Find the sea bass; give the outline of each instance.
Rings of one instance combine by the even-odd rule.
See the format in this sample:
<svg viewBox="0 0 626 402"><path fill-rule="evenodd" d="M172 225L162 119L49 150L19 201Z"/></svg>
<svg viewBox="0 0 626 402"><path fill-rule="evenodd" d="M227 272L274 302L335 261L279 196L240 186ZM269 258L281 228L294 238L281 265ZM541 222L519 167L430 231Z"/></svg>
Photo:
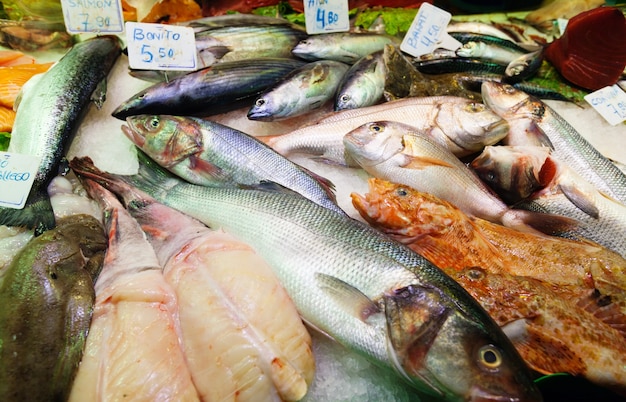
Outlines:
<svg viewBox="0 0 626 402"><path fill-rule="evenodd" d="M568 123L559 115L547 105L540 100L508 85L494 82L484 82L482 86L483 101L495 112L507 120L524 119L532 119L538 127L549 139L554 148L553 155L580 175L600 191L607 194L623 203L626 203L626 175L622 172L609 160L603 156Z"/></svg>
<svg viewBox="0 0 626 402"><path fill-rule="evenodd" d="M447 149L440 144L423 135L408 135L404 127L388 121L365 124L345 135L344 144L348 153L360 166L372 176L412 187L418 190L430 193L448 201L470 215L526 231L535 232L539 231L548 232L563 230L573 224L568 218L544 214L529 213L529 211L512 209L499 198L479 179L477 175Z"/></svg>
<svg viewBox="0 0 626 402"><path fill-rule="evenodd" d="M138 401L200 401L191 378L179 339L178 308L176 297L171 287L166 283L156 256L138 224L128 213L114 196L95 183L83 181L92 198L98 200L104 210L109 242L102 271L95 284L96 297L92 322L86 342L85 353L71 391L70 401L118 400L130 397Z"/></svg>
<svg viewBox="0 0 626 402"><path fill-rule="evenodd" d="M192 117L139 115L127 117L128 126L122 126L123 131L130 140L160 165L193 184L213 186L242 184L254 185L264 181L273 181L297 192L323 206L338 211L342 211L336 204L332 183L312 173L277 153L271 148L255 138L235 129L213 122Z"/></svg>
<svg viewBox="0 0 626 402"><path fill-rule="evenodd" d="M402 123L412 126L416 131L428 134L445 144L456 156L464 156L481 150L486 145L494 144L508 134L508 123L481 104L459 97L443 96L439 97L407 98L372 106L334 112L315 123L269 140L268 144L278 152L286 156L297 153L313 154L327 162L343 165L358 166L354 161L346 157L343 141L344 135L362 125L373 121L388 120Z"/></svg>
<svg viewBox="0 0 626 402"><path fill-rule="evenodd" d="M94 282L100 270L106 245L106 238L102 226L95 218L85 215L75 215L59 220L57 226L32 239L17 255L7 269L0 291L0 401L66 401L83 354L86 339L89 332L94 300Z"/></svg>
<svg viewBox="0 0 626 402"><path fill-rule="evenodd" d="M141 225L156 252L166 280L176 292L182 341L193 381L202 400L217 401L297 401L303 398L313 380L315 365L310 337L294 305L267 263L247 245L221 230L210 229L196 220L158 202L128 185L118 186L115 191L123 197L130 212Z"/></svg>
<svg viewBox="0 0 626 402"><path fill-rule="evenodd" d="M587 241L583 242L522 232L480 219L468 216L452 204L430 194L418 191L408 186L372 178L369 182L369 193L363 196L354 193L351 195L354 206L371 225L406 245L439 267L461 270L467 267L478 266L492 272L531 277L560 286L573 286L580 290L579 298L586 294L588 290L596 289L619 300L626 300L626 260L618 254L598 244Z"/></svg>
<svg viewBox="0 0 626 402"><path fill-rule="evenodd" d="M306 321L348 347L385 367L394 368L421 392L449 400L542 400L524 364L506 337L492 320L462 288L421 256L364 224L320 206L293 192L268 191L259 189L216 188L193 185L183 182L147 159L141 159L140 174L133 176L116 176L97 171L87 158L75 158L70 165L79 175L92 178L106 186L124 179L164 203L196 218L209 226L220 227L253 247L272 268Z"/></svg>
<svg viewBox="0 0 626 402"><path fill-rule="evenodd" d="M28 155L39 159L39 166L24 208L20 210L9 208L0 208L0 224L33 228L40 233L55 226L54 216L46 189L53 177L57 175L60 161L65 154L72 135L80 120L82 111L86 108L96 88L107 76L117 58L122 53L119 39L114 36L100 36L76 44L62 58L37 80L32 82L19 101L8 152Z"/></svg>

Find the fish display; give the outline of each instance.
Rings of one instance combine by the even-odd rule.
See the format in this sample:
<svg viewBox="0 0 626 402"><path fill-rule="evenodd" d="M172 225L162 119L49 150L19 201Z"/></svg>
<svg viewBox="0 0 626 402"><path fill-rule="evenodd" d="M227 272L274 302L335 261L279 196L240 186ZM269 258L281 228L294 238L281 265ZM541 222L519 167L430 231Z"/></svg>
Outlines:
<svg viewBox="0 0 626 402"><path fill-rule="evenodd" d="M134 176L107 175L97 171L87 158L76 158L71 161L71 168L81 176L91 178L106 186L117 180L125 180L158 200L211 226L218 226L251 245L272 268L294 302L304 320L351 349L386 367L393 367L422 393L450 400L517 399L532 401L541 399L522 360L508 340L492 320L461 287L422 257L364 224L320 206L296 194L257 189L216 188L193 185L183 182L148 160L142 159L139 174Z"/></svg>
<svg viewBox="0 0 626 402"><path fill-rule="evenodd" d="M83 353L86 339L89 332L94 300L94 283L102 265L106 239L102 226L94 217L83 215L75 215L58 221L56 227L30 240L7 267L0 288L0 372L0 399L8 401L63 401L67 399Z"/></svg>
<svg viewBox="0 0 626 402"><path fill-rule="evenodd" d="M121 53L120 40L114 36L100 36L75 45L53 66L35 82L29 80L29 89L25 91L20 101L14 124L8 152L30 155L41 160L24 209L0 208L0 224L33 228L40 233L55 226L54 216L46 189L53 177L57 175L59 164L66 151L74 131L80 122L81 114L92 98L93 93L107 76L115 61Z"/></svg>
<svg viewBox="0 0 626 402"><path fill-rule="evenodd" d="M292 54L297 57L307 60L333 60L349 64L353 64L363 57L375 52L384 49L385 45L390 44L400 45L400 40L396 37L373 33L337 32L312 35L300 41L292 50Z"/></svg>
<svg viewBox="0 0 626 402"><path fill-rule="evenodd" d="M130 395L139 400L149 401L162 400L199 401L179 340L180 330L177 320L178 309L176 297L172 289L166 282L154 251L146 239L139 225L129 214L114 196L96 184L84 181L84 186L94 199L98 200L104 211L108 245L101 273L92 287L95 291L95 301L91 326L85 344L85 352L69 395L69 401L119 400Z"/></svg>
<svg viewBox="0 0 626 402"><path fill-rule="evenodd" d="M478 176L445 147L424 135L408 135L404 127L389 121L384 121L364 124L344 136L344 144L348 153L360 166L372 176L409 186L447 200L468 214L525 231L550 233L568 228L573 222L565 217L545 214L528 214L531 211L512 209L499 198L480 180Z"/></svg>

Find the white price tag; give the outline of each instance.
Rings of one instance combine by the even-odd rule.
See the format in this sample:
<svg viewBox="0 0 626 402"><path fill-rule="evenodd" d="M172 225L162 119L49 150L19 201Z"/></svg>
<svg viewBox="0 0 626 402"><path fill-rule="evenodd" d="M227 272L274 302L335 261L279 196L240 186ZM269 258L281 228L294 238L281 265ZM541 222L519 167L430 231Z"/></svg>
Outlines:
<svg viewBox="0 0 626 402"><path fill-rule="evenodd" d="M40 164L40 158L34 157L30 155L26 155L4 152L0 152L0 206L17 209L23 208L32 186L35 176Z"/></svg>
<svg viewBox="0 0 626 402"><path fill-rule="evenodd" d="M122 33L124 29L121 0L61 0L61 4L63 12L66 29L70 34L87 33Z"/></svg>
<svg viewBox="0 0 626 402"><path fill-rule="evenodd" d="M326 33L335 32L345 32L349 31L349 13L348 0L303 0L304 8L306 30L308 34Z"/></svg>
<svg viewBox="0 0 626 402"><path fill-rule="evenodd" d="M400 49L405 52L415 57L430 53L437 48L443 48L451 50L457 50L462 44L446 32L447 25L451 19L451 14L443 10L428 3L423 3L420 7L412 23L401 44Z"/></svg>
<svg viewBox="0 0 626 402"><path fill-rule="evenodd" d="M130 67L134 69L155 70L173 70L192 71L197 69L197 55L194 30L190 27L147 23L126 22L126 31L127 47Z"/></svg>
<svg viewBox="0 0 626 402"><path fill-rule="evenodd" d="M620 124L626 120L626 93L617 84L612 86L608 86L587 95L584 98L609 124L614 125Z"/></svg>

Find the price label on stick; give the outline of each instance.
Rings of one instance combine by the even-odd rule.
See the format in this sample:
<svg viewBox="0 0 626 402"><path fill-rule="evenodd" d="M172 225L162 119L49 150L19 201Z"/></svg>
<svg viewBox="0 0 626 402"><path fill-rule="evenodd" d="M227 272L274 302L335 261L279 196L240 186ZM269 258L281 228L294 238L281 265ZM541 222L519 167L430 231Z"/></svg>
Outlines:
<svg viewBox="0 0 626 402"><path fill-rule="evenodd" d="M349 31L349 9L347 0L304 0L303 5L304 5L305 23L307 33L312 34L336 32L345 32Z"/></svg>
<svg viewBox="0 0 626 402"><path fill-rule="evenodd" d="M0 206L17 209L22 209L24 206L32 186L37 171L40 164L40 158L34 157L30 155L25 155L13 153L0 152Z"/></svg>
<svg viewBox="0 0 626 402"><path fill-rule="evenodd" d="M598 113L602 115L607 122L612 125L617 125L626 120L626 93L617 84L612 86L608 86L587 95L584 98Z"/></svg>
<svg viewBox="0 0 626 402"><path fill-rule="evenodd" d="M415 57L430 53L437 48L442 48L451 50L455 50L461 47L461 43L448 34L446 30L448 24L451 19L451 14L443 10L428 3L423 3L420 7L412 23L401 44L400 49L405 52Z"/></svg>
<svg viewBox="0 0 626 402"><path fill-rule="evenodd" d="M61 0L61 4L63 12L66 29L70 34L89 33L105 33L109 34L122 33L124 29L121 0Z"/></svg>
<svg viewBox="0 0 626 402"><path fill-rule="evenodd" d="M126 29L127 47L130 67L136 69L161 70L173 70L192 71L197 69L197 53L193 28L189 27L158 24L126 22Z"/></svg>

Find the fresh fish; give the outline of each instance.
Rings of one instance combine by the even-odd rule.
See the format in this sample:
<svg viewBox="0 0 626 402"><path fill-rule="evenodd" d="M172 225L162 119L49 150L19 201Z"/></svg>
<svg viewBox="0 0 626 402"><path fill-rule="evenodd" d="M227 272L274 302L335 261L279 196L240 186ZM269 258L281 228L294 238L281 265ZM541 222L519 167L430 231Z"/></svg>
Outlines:
<svg viewBox="0 0 626 402"><path fill-rule="evenodd" d="M40 20L22 19L20 20L8 20L4 19L0 20L0 45L12 49L28 52L70 48L75 42L75 37L67 32L67 29L62 20L57 22L49 22Z"/></svg>
<svg viewBox="0 0 626 402"><path fill-rule="evenodd" d="M36 81L29 80L29 89L21 96L9 146L8 152L28 155L40 159L38 170L24 208L20 210L9 208L0 208L0 224L33 228L39 233L55 226L54 217L46 189L53 177L57 175L60 162L65 153L71 137L81 118L81 113L86 107L99 83L104 80L121 52L120 41L116 36L101 36L75 44L61 59Z"/></svg>
<svg viewBox="0 0 626 402"><path fill-rule="evenodd" d="M516 42L516 38L508 33L498 28L492 24L481 22L470 21L466 22L455 21L451 23L446 27L446 31L450 34L456 34L454 33L464 34L471 33L495 37L515 43Z"/></svg>
<svg viewBox="0 0 626 402"><path fill-rule="evenodd" d="M508 130L507 124L483 105L460 97L440 97L407 98L367 107L336 112L329 115L316 123L271 139L267 142L278 152L284 155L303 153L315 155L328 162L342 165L357 166L356 162L346 157L343 138L348 132L366 123L379 120L388 120L406 124L412 126L416 132L426 133L451 146L450 151L459 156L467 155L478 151L488 144L494 144L504 137Z"/></svg>
<svg viewBox="0 0 626 402"><path fill-rule="evenodd" d="M451 203L470 215L522 230L534 232L539 231L549 233L567 228L574 223L567 218L546 214L531 214L524 210L511 209L482 182L477 175L447 149L440 144L423 135L407 135L406 131L391 122L384 121L365 124L343 136L346 150L357 163L372 176L412 187L418 190L430 193Z"/></svg>
<svg viewBox="0 0 626 402"><path fill-rule="evenodd" d="M340 33L327 33L309 36L309 37L300 41L292 50L292 54L300 58L307 60L333 60L350 64L356 63L359 59L377 51L383 50L385 45L389 44L400 45L400 40L394 37L380 34L370 33L338 32Z"/></svg>
<svg viewBox="0 0 626 402"><path fill-rule="evenodd" d="M393 367L421 392L449 400L521 400L532 401L541 399L523 363L508 340L495 324L463 289L420 256L364 224L313 203L298 194L262 190L206 187L188 184L170 175L148 160L142 160L139 176L102 175L86 158L75 158L70 165L77 173L111 186L118 180L126 180L166 204L192 216L210 226L222 228L253 247L272 268L306 321L348 347L385 367Z"/></svg>
<svg viewBox="0 0 626 402"><path fill-rule="evenodd" d="M174 78L168 82L157 83L136 94L124 102L112 112L112 116L122 120L131 115L146 114L169 114L178 115L215 114L235 109L256 96L269 87L275 84L287 74L304 63L293 59L277 58L265 58L261 59L251 59L219 64Z"/></svg>
<svg viewBox="0 0 626 402"><path fill-rule="evenodd" d="M314 376L315 366L310 336L303 324L294 305L267 263L247 245L221 230L210 229L196 220L156 201L150 197L126 185L115 189L123 198L133 217L140 223L157 255L166 280L176 293L182 342L192 378L201 400L225 400L237 394L236 401L298 401L306 394Z"/></svg>
<svg viewBox="0 0 626 402"><path fill-rule="evenodd" d="M506 66L498 63L480 59L457 57L444 57L435 59L425 60L414 59L413 64L417 69L419 71L426 74L435 74L461 72L480 73L505 74Z"/></svg>
<svg viewBox="0 0 626 402"><path fill-rule="evenodd" d="M257 97L247 114L248 119L263 121L275 121L298 116L320 108L333 99L340 82L350 67L346 63L329 60L321 60L308 63L295 69L286 75L277 83L269 88Z"/></svg>
<svg viewBox="0 0 626 402"><path fill-rule="evenodd" d="M458 270L475 266L481 267L490 272L532 277L555 285L578 289L578 298L584 297L589 290L598 289L601 293L618 301L626 301L626 259L601 245L587 241L577 241L555 237L522 232L467 215L453 205L433 195L416 190L408 186L377 179L369 179L369 193L364 196L351 194L353 205L371 225L411 248L438 266Z"/></svg>
<svg viewBox="0 0 626 402"><path fill-rule="evenodd" d="M95 284L95 302L92 323L86 341L85 352L69 397L70 401L120 400L132 396L135 400L152 401L200 401L191 378L179 339L178 308L176 297L172 289L166 282L154 251L146 239L139 225L129 214L115 197L97 184L85 181L84 185L92 198L97 200L104 211L109 242L102 271Z"/></svg>
<svg viewBox="0 0 626 402"><path fill-rule="evenodd" d="M339 84L335 98L334 111L349 109L353 109L378 104L383 100L383 92L385 81L385 66L383 62L383 51L377 51L362 58L352 65Z"/></svg>
<svg viewBox="0 0 626 402"><path fill-rule="evenodd" d="M514 88L509 85L492 82L485 82L482 86L482 93L485 103L496 113L509 121L520 119L533 120L536 125L548 138L554 148L553 155L600 191L626 204L626 175L607 159L603 156L579 133L566 121L551 108L540 100Z"/></svg>
<svg viewBox="0 0 626 402"><path fill-rule="evenodd" d="M488 45L492 45L519 53L527 53L528 51L527 47L524 47L515 42L511 39L505 39L499 36L469 32L453 32L449 34L451 36L462 44L473 43L483 43ZM537 44L537 49L540 47Z"/></svg>
<svg viewBox="0 0 626 402"><path fill-rule="evenodd" d="M296 25L283 18L262 15L243 13L231 13L233 14L216 15L177 23L177 25L187 26L193 28L195 33L228 27L245 26L257 26L280 25L290 25L295 27ZM302 31L302 27L297 27Z"/></svg>
<svg viewBox="0 0 626 402"><path fill-rule="evenodd" d="M83 215L76 215L59 221L56 227L32 239L18 254L7 269L0 291L0 399L4 401L66 401L83 353L86 338L89 331L94 299L94 282L100 269L106 244L106 238L101 224L94 217Z"/></svg>
<svg viewBox="0 0 626 402"><path fill-rule="evenodd" d="M511 61L516 60L526 53L502 47L484 42L476 41L466 43L458 49L456 51L457 56L464 57L484 59L504 65L508 65Z"/></svg>
<svg viewBox="0 0 626 402"><path fill-rule="evenodd" d="M121 126L126 136L157 163L191 183L211 186L245 184L254 185L266 181L272 181L299 193L324 207L340 212L343 211L336 204L332 183L310 172L304 168L290 161L257 139L238 130L213 122L192 117L139 115L127 117L128 126Z"/></svg>
<svg viewBox="0 0 626 402"><path fill-rule="evenodd" d="M510 84L517 83L527 79L533 76L538 71L542 64L544 59L543 52L543 48L533 52L526 53L517 58L510 61L505 70L506 81Z"/></svg>

